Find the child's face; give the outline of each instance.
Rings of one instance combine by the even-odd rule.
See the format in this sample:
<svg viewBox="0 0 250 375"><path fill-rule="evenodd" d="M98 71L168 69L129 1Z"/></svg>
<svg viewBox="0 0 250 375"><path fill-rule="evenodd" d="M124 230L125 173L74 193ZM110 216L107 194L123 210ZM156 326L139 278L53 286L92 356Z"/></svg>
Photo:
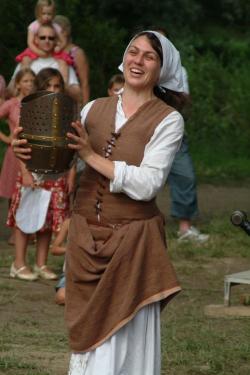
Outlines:
<svg viewBox="0 0 250 375"><path fill-rule="evenodd" d="M63 91L61 84L61 81L59 77L55 76L56 77L52 77L48 82L47 85L46 90L51 92L58 93Z"/></svg>
<svg viewBox="0 0 250 375"><path fill-rule="evenodd" d="M54 10L53 6L43 6L41 10L39 20L41 24L44 24L49 23L53 20L54 16Z"/></svg>
<svg viewBox="0 0 250 375"><path fill-rule="evenodd" d="M33 75L29 73L26 73L16 85L17 90L24 96L28 95L33 91L34 87L34 81L35 79Z"/></svg>
<svg viewBox="0 0 250 375"><path fill-rule="evenodd" d="M124 84L122 83L114 83L112 87L109 89L108 90L108 94L109 96L113 96L118 95L121 89L123 88Z"/></svg>

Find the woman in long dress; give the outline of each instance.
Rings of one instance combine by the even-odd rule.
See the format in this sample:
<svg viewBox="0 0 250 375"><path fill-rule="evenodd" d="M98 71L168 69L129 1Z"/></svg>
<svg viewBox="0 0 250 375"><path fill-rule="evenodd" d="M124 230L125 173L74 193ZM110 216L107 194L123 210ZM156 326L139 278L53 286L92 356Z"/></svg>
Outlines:
<svg viewBox="0 0 250 375"><path fill-rule="evenodd" d="M164 307L170 299L181 290L166 249L164 221L155 201L157 193L164 185L176 152L182 140L184 124L180 113L160 99L164 97L174 105L181 104L182 81L181 64L178 52L168 39L156 32L148 31L136 35L129 44L125 52L121 69L124 73L125 81L123 93L117 97L101 98L87 104L81 112L81 122L72 123L77 134L68 133L68 137L72 142L69 147L76 150L87 165L82 174L69 229L66 262L66 320L69 331L70 346L72 351L68 375L160 375L160 309ZM29 157L28 150L22 151L23 140L13 140L15 153L24 159Z"/></svg>

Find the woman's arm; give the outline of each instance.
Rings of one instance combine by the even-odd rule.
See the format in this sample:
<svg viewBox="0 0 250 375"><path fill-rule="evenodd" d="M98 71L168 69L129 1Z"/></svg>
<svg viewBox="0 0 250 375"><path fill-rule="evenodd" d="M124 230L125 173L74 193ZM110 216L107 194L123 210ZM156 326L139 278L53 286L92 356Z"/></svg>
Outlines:
<svg viewBox="0 0 250 375"><path fill-rule="evenodd" d="M89 100L90 93L89 86L89 65L86 54L85 53L81 48L77 48L76 52L75 61L76 68L78 76L80 81L80 85L81 87L83 104L86 104Z"/></svg>
<svg viewBox="0 0 250 375"><path fill-rule="evenodd" d="M138 200L151 200L163 186L170 171L175 155L179 148L181 143L184 131L184 122L182 116L176 111L168 115L157 127L149 143L146 145L143 159L139 167L128 165L125 162L115 161L115 175L114 180L110 182L110 191L116 193L123 192L133 199Z"/></svg>

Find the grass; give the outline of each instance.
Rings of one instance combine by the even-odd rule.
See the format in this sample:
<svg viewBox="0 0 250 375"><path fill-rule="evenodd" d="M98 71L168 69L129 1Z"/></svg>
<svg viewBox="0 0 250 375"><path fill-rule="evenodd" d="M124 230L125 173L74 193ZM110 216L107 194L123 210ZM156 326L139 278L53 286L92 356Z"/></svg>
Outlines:
<svg viewBox="0 0 250 375"><path fill-rule="evenodd" d="M228 216L223 216L199 223L202 230L211 234L211 240L205 245L183 244L178 244L176 238L176 224L172 221L168 222L167 232L169 252L174 263L183 290L169 305L162 314L162 375L250 375L250 339L249 318L208 318L204 313L204 307L209 304L223 304L223 282L225 274L236 272L250 268L249 237L237 228L232 227L228 221ZM54 282L41 282L27 283L16 280L11 280L7 277L13 250L9 248L2 252L0 263L1 276L0 281L0 328L1 332L0 341L0 374L9 375L67 375L68 353L67 337L63 317L63 309L54 304ZM241 293L250 292L249 286L239 286L232 289L232 304L238 305ZM60 271L62 259L50 256L49 262L56 270ZM32 247L28 257L32 265L34 258L34 251Z"/></svg>

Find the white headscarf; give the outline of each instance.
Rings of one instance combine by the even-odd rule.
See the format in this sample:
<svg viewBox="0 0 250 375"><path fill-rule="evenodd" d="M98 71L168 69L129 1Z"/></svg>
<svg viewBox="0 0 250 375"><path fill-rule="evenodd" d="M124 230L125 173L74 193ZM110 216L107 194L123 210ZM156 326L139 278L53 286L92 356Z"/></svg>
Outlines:
<svg viewBox="0 0 250 375"><path fill-rule="evenodd" d="M183 85L182 70L180 55L178 51L170 41L164 36L156 31L146 30L145 32L151 33L155 35L159 40L161 44L163 53L163 61L160 73L159 81L158 81L157 85L161 87L167 88L174 91L180 92L184 91ZM136 34L133 38L128 45L124 53L123 58L124 63L124 57L130 45L134 39L136 39L139 34ZM123 71L123 63L119 66L119 70Z"/></svg>

